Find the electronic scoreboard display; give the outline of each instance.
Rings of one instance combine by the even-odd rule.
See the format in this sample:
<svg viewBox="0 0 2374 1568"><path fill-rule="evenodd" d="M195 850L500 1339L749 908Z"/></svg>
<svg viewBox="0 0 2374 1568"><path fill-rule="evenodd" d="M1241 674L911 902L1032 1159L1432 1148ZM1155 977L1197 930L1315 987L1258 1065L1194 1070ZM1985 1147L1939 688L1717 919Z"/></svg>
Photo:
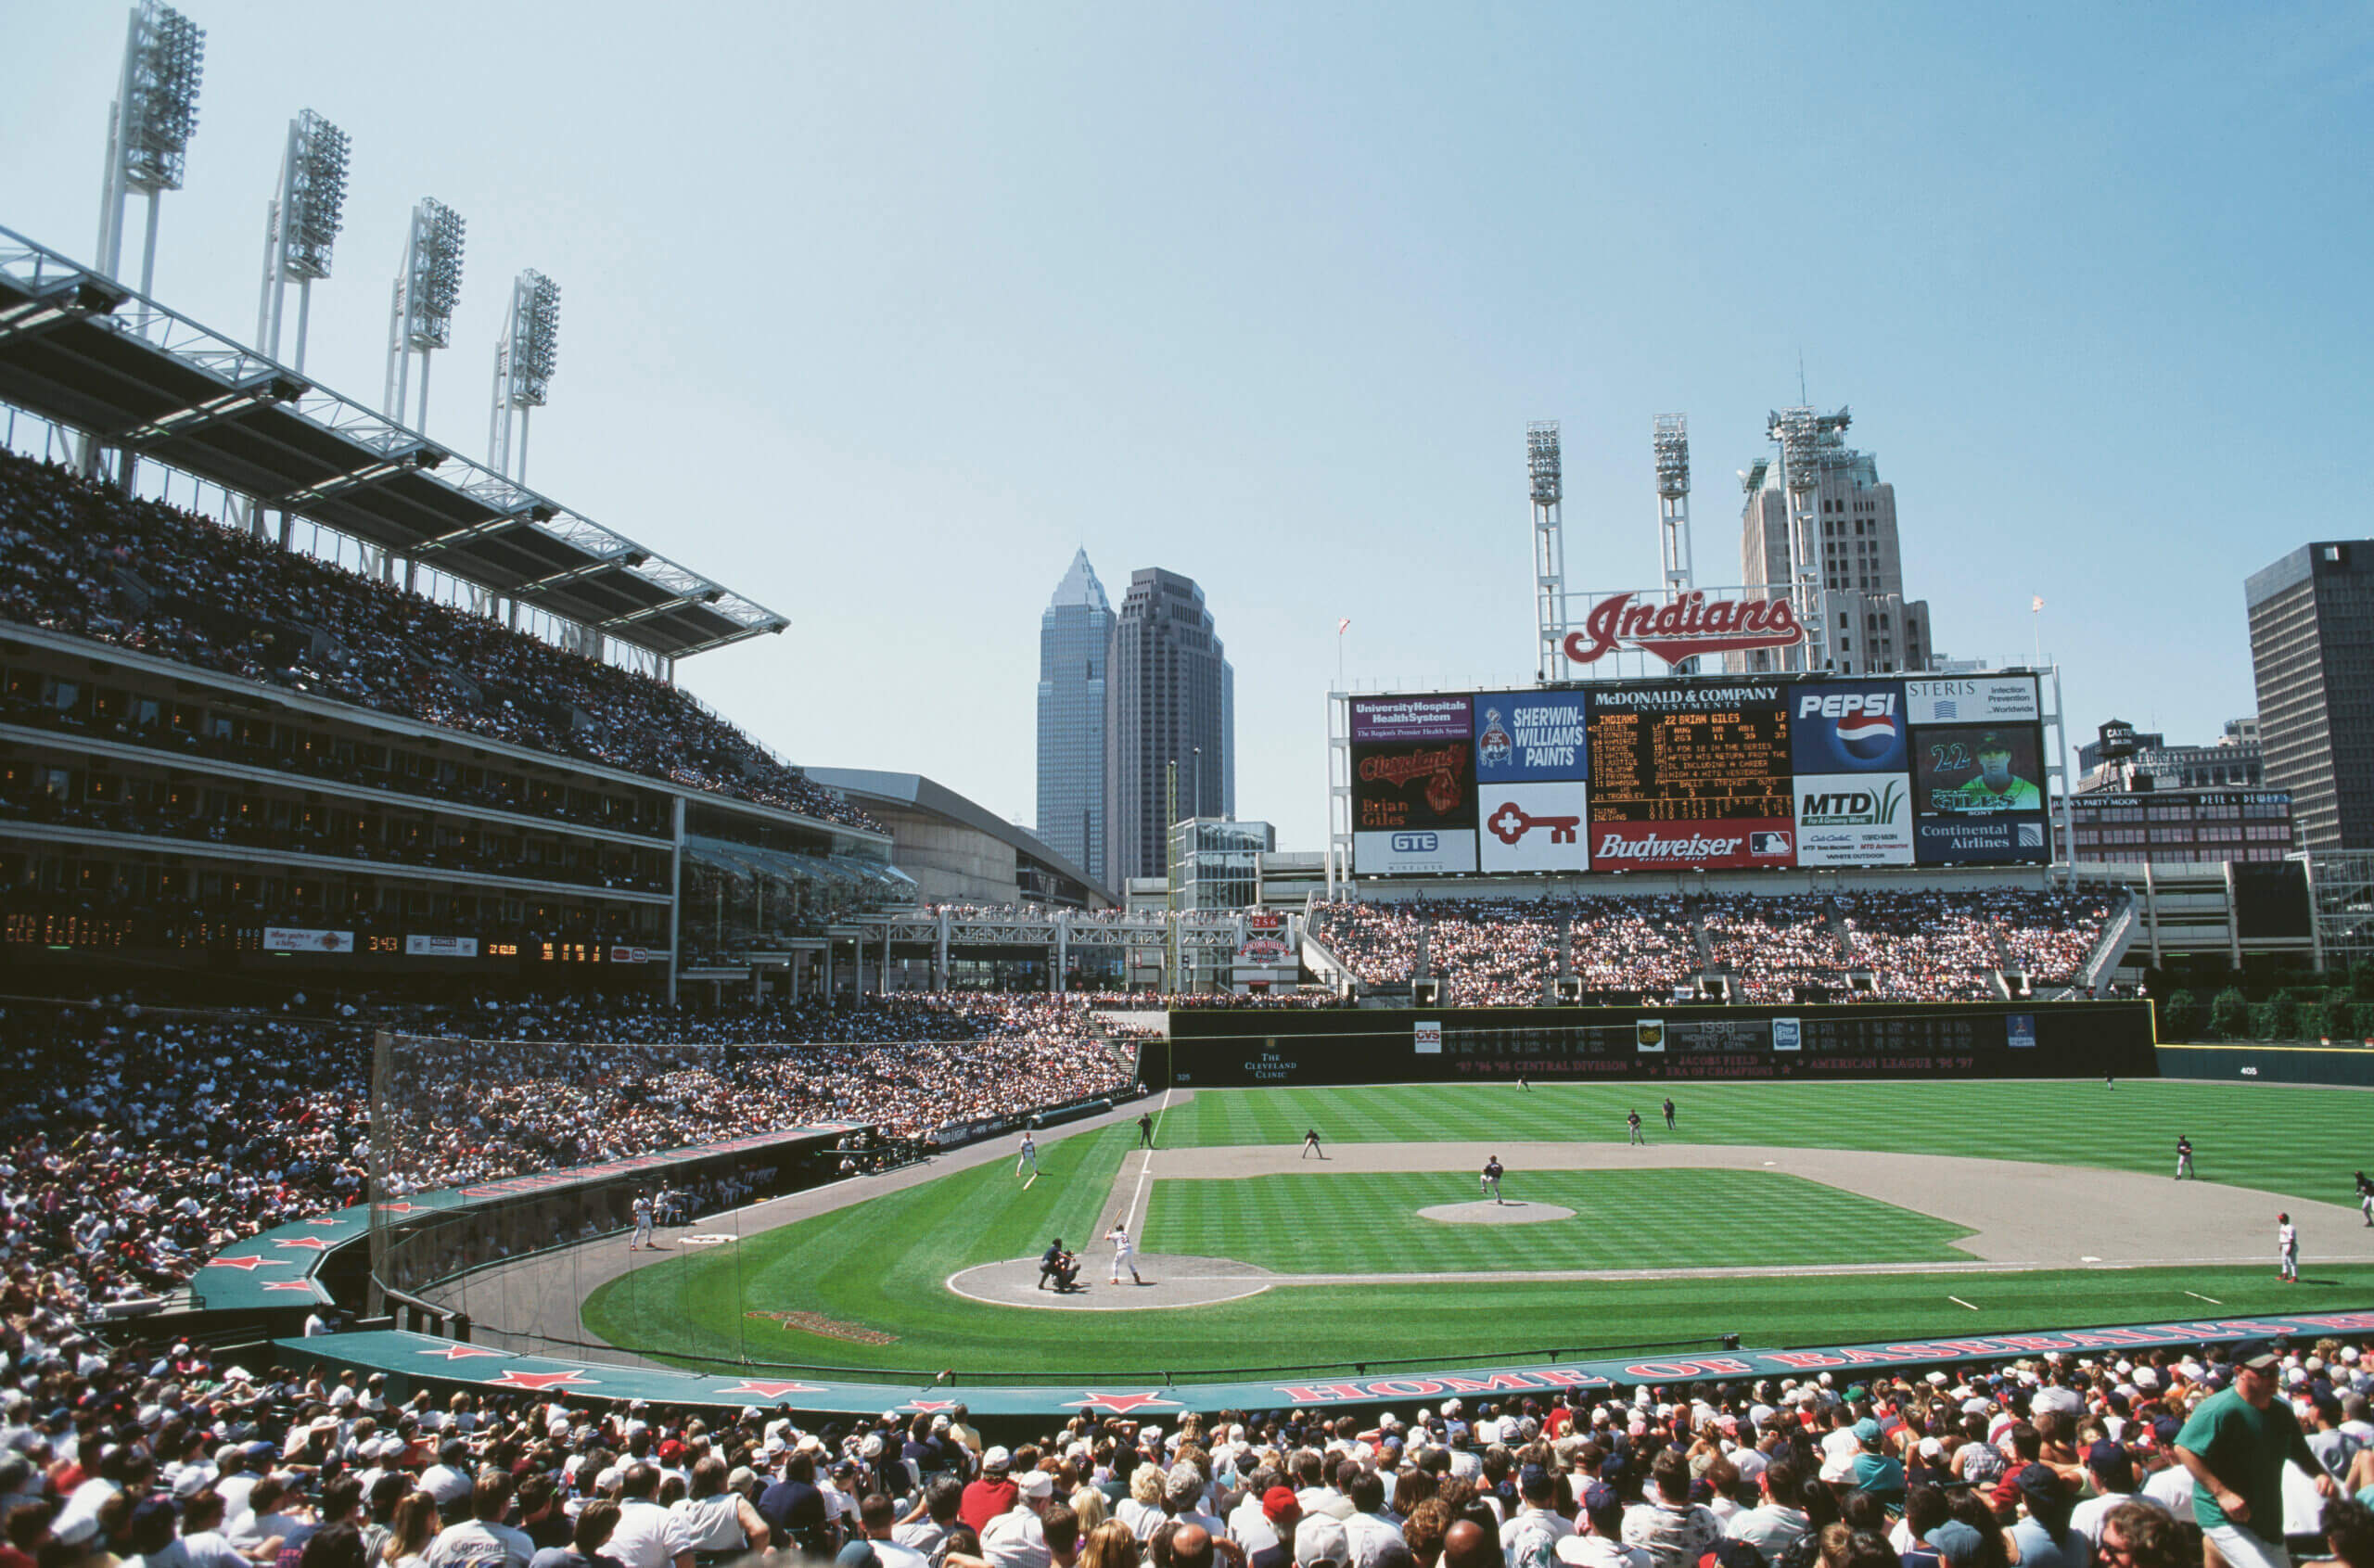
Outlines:
<svg viewBox="0 0 2374 1568"><path fill-rule="evenodd" d="M1616 706L1602 695L1589 724L1593 821L1647 821L1773 819L1790 815L1792 773L1788 718L1775 686L1729 694L1742 700L1709 703L1697 694L1644 687L1622 695L1648 700Z"/></svg>
<svg viewBox="0 0 2374 1568"><path fill-rule="evenodd" d="M1599 873L1667 870L2050 863L2040 691L2032 672L1993 672L1958 677L1732 676L1582 683L1522 690L1350 697L1347 764L1355 876Z"/></svg>

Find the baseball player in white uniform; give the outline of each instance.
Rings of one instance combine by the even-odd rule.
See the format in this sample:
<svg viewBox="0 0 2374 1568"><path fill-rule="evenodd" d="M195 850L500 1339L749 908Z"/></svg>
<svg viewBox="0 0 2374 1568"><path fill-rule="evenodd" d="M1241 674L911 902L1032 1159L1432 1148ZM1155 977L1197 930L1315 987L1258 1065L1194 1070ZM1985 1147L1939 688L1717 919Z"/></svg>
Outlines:
<svg viewBox="0 0 2374 1568"><path fill-rule="evenodd" d="M1021 1177L1027 1165L1031 1174L1035 1176L1038 1172L1038 1157L1035 1142L1029 1131L1026 1129L1021 1136L1015 1174Z"/></svg>
<svg viewBox="0 0 2374 1568"><path fill-rule="evenodd" d="M1114 1250L1110 1283L1117 1286L1124 1270L1128 1272L1133 1283L1141 1285L1144 1283L1134 1267L1134 1245L1125 1224L1118 1224L1109 1232L1106 1239L1112 1243Z"/></svg>
<svg viewBox="0 0 2374 1568"><path fill-rule="evenodd" d="M633 1227L630 1243L630 1251L653 1245L653 1202L648 1192L638 1191L632 1202Z"/></svg>

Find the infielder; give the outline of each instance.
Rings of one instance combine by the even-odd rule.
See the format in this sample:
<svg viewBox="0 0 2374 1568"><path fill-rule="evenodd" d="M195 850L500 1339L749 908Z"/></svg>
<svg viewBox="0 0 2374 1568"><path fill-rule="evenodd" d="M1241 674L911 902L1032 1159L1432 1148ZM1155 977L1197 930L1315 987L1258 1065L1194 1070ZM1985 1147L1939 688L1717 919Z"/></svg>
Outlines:
<svg viewBox="0 0 2374 1568"><path fill-rule="evenodd" d="M1500 1182L1503 1172L1503 1166L1495 1154L1489 1157L1486 1166L1481 1172L1480 1180L1483 1191L1488 1193L1496 1205L1501 1205L1504 1201L1500 1194Z"/></svg>
<svg viewBox="0 0 2374 1568"><path fill-rule="evenodd" d="M2362 1170L2355 1173L2355 1188L2360 1208L2366 1218L2367 1227L2374 1227L2374 1181Z"/></svg>
<svg viewBox="0 0 2374 1568"><path fill-rule="evenodd" d="M2177 1162L2176 1179L2182 1179L2194 1177L2192 1155L2193 1152L2189 1137L2181 1135L2176 1143Z"/></svg>
<svg viewBox="0 0 2374 1568"><path fill-rule="evenodd" d="M1314 1154L1322 1160L1326 1158L1321 1147L1321 1138L1315 1128L1308 1130L1304 1141L1301 1157L1308 1158Z"/></svg>
<svg viewBox="0 0 2374 1568"><path fill-rule="evenodd" d="M2297 1262L2298 1256L2298 1241L2296 1229L2289 1218L2288 1213L2278 1213L2278 1233L2279 1262L2279 1278L2289 1282L2298 1282Z"/></svg>
<svg viewBox="0 0 2374 1568"><path fill-rule="evenodd" d="M1026 1164L1034 1177L1039 1171L1038 1156L1035 1142L1029 1131L1026 1129L1021 1135L1015 1171L1015 1176L1022 1176Z"/></svg>
<svg viewBox="0 0 2374 1568"><path fill-rule="evenodd" d="M1645 1145L1642 1119L1636 1107L1627 1113L1627 1124L1629 1131L1629 1144Z"/></svg>
<svg viewBox="0 0 2374 1568"><path fill-rule="evenodd" d="M1117 1224L1108 1234L1106 1239L1112 1243L1114 1248L1110 1283L1117 1286L1122 1273L1126 1270L1134 1284L1144 1285L1135 1268L1133 1243L1125 1224Z"/></svg>

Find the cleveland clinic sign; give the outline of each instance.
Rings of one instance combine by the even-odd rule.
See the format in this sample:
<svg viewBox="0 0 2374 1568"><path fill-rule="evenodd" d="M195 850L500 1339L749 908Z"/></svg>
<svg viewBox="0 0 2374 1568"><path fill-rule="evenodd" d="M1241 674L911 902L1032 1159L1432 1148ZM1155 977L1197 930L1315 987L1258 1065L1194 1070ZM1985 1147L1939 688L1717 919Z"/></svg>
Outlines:
<svg viewBox="0 0 2374 1568"><path fill-rule="evenodd" d="M1790 601L1784 597L1752 600L1716 598L1693 590L1662 605L1636 601L1636 594L1627 592L1601 601L1589 611L1582 630L1569 633L1562 645L1566 657L1576 664L1590 664L1624 644L1638 648L1674 665L1702 655L1793 646L1805 642L1806 631Z"/></svg>

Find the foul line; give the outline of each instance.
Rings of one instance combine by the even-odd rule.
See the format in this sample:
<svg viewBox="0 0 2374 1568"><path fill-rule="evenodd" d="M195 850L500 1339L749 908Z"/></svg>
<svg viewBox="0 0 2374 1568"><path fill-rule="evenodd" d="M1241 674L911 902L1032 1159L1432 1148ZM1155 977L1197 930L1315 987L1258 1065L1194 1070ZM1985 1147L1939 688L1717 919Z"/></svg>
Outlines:
<svg viewBox="0 0 2374 1568"><path fill-rule="evenodd" d="M2224 1305L2216 1298L2213 1298L2188 1290L2184 1294L2212 1305Z"/></svg>
<svg viewBox="0 0 2374 1568"><path fill-rule="evenodd" d="M1130 1204L1125 1209L1121 1223L1124 1228L1134 1228L1138 1205L1144 1196L1155 1149L1143 1150L1144 1156L1138 1183ZM1155 1115L1154 1123L1155 1140L1157 1144L1162 1119L1167 1111L1173 1091L1171 1087L1166 1087L1165 1094Z"/></svg>
<svg viewBox="0 0 2374 1568"><path fill-rule="evenodd" d="M1976 1307L1958 1296L1949 1295L1947 1299L1971 1310L1975 1311L1979 1310Z"/></svg>

